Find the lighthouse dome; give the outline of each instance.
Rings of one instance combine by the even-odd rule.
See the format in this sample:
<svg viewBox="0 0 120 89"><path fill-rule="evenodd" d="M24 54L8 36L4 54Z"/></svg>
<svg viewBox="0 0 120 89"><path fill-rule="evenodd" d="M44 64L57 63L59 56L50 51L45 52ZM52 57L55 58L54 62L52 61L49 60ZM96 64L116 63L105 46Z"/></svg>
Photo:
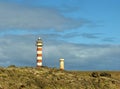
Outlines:
<svg viewBox="0 0 120 89"><path fill-rule="evenodd" d="M43 46L43 43L41 38L39 37L37 41L36 42L36 46Z"/></svg>
<svg viewBox="0 0 120 89"><path fill-rule="evenodd" d="M42 39L39 37L37 41L38 42L42 43Z"/></svg>

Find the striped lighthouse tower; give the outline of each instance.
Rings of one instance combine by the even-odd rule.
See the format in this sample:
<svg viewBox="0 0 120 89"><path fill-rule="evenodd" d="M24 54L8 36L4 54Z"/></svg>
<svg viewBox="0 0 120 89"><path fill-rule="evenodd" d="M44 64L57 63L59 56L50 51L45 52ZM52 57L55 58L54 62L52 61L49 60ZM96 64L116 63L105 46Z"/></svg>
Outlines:
<svg viewBox="0 0 120 89"><path fill-rule="evenodd" d="M41 38L39 37L37 41L36 40L37 52L37 67L41 67L42 65L42 49L43 43Z"/></svg>

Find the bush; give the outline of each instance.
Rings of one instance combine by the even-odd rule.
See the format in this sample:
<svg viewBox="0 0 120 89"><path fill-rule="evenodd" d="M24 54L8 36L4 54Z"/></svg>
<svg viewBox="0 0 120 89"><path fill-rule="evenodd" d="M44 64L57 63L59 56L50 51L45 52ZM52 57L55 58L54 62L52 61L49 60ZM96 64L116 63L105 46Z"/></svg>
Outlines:
<svg viewBox="0 0 120 89"><path fill-rule="evenodd" d="M110 77L111 77L111 74L104 72L99 74L101 75L99 76Z"/></svg>
<svg viewBox="0 0 120 89"><path fill-rule="evenodd" d="M15 68L17 66L13 65L9 65L11 66L8 66L8 68Z"/></svg>

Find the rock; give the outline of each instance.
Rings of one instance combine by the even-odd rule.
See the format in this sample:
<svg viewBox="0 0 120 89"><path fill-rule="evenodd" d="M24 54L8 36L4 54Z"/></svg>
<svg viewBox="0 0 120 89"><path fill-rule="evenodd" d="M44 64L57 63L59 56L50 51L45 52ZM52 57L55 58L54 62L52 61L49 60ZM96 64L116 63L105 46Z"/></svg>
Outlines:
<svg viewBox="0 0 120 89"><path fill-rule="evenodd" d="M111 77L111 74L104 72L103 72L99 74L101 75L99 76L107 77Z"/></svg>
<svg viewBox="0 0 120 89"><path fill-rule="evenodd" d="M90 75L93 77L99 77L99 74L96 72L94 72Z"/></svg>

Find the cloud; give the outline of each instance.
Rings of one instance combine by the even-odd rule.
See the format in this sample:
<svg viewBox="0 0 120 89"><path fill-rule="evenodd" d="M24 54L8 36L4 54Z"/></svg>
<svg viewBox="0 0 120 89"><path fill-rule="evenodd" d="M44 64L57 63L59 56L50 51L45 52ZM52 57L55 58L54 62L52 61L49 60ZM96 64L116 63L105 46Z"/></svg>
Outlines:
<svg viewBox="0 0 120 89"><path fill-rule="evenodd" d="M120 50L120 45L99 45L95 44L90 45L84 44L74 44L66 42L56 40L52 39L52 40L45 39L45 37L42 37L43 41L44 41L43 52L43 65L53 67L59 67L59 60L60 58L64 58L65 60L65 68L73 70L73 69L78 70L119 70L120 66L120 59L119 61L120 55L119 56ZM4 36L0 38L0 65L3 66L7 66L13 64L14 64L18 66L36 66L36 50L35 43L36 39L37 39L35 35L19 35L21 36L15 35L11 35L7 36Z"/></svg>
<svg viewBox="0 0 120 89"><path fill-rule="evenodd" d="M100 38L97 36L101 33L84 33L80 35L85 38L93 39Z"/></svg>
<svg viewBox="0 0 120 89"><path fill-rule="evenodd" d="M46 57L50 62L53 61L57 64L58 64L58 59L60 58L64 58L65 60L65 62L66 68L70 69L81 70L119 70L119 61L120 63L119 57L120 57L119 55L120 45L94 45L78 44L74 44L64 43L66 44L61 44L53 45L55 44L45 46L44 50L45 52ZM52 55L53 57L50 56Z"/></svg>
<svg viewBox="0 0 120 89"><path fill-rule="evenodd" d="M114 42L115 40L116 39L112 37L109 37L102 39L102 41L107 42Z"/></svg>
<svg viewBox="0 0 120 89"><path fill-rule="evenodd" d="M23 37L19 36L8 36L4 37L1 37L0 40L0 65L5 66L7 66L13 64L20 66L34 65L35 63L34 61L35 57L34 59L35 55L35 50L34 45L32 45L33 43L30 39L28 40L27 36L21 36Z"/></svg>
<svg viewBox="0 0 120 89"><path fill-rule="evenodd" d="M75 32L71 32L64 35L62 36L66 38L81 37L91 39L97 39L101 37L98 37L102 34L100 33L85 33L81 32L81 33L76 31Z"/></svg>
<svg viewBox="0 0 120 89"><path fill-rule="evenodd" d="M82 20L76 20L71 18L67 18L62 15L61 14L60 12L55 9L51 8L44 8L40 7L42 8L29 7L15 4L7 3L2 3L4 2L0 3L0 30L3 31L6 29L24 29L29 30L27 29L32 30L49 29L62 30L76 28L81 26L86 23Z"/></svg>

